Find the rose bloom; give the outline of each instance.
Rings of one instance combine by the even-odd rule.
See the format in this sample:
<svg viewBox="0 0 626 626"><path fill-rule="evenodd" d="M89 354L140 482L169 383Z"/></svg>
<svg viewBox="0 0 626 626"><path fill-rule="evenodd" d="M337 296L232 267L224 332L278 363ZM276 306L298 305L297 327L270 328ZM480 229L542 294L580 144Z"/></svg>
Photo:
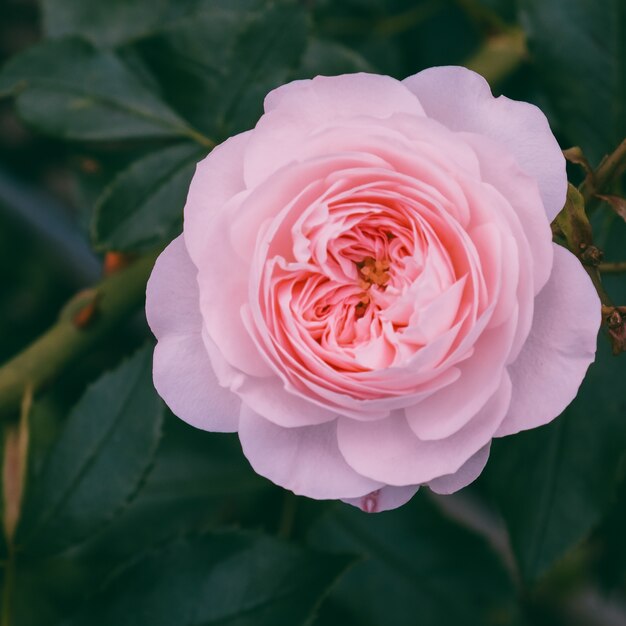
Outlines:
<svg viewBox="0 0 626 626"><path fill-rule="evenodd" d="M238 431L243 451L255 471L295 493L318 499L341 499L373 512L403 505L424 484L437 493L451 493L474 481L486 464L492 439L548 423L572 401L594 355L600 316L599 300L584 269L572 254L551 242L550 222L564 205L567 184L564 158L543 114L535 106L492 95L484 78L462 67L437 67L399 81L386 76L355 74L292 82L271 92L265 99L265 112L254 129L232 137L217 147L198 165L185 206L184 232L159 256L147 288L147 317L158 342L154 356L154 384L175 415L201 429L224 432Z"/></svg>

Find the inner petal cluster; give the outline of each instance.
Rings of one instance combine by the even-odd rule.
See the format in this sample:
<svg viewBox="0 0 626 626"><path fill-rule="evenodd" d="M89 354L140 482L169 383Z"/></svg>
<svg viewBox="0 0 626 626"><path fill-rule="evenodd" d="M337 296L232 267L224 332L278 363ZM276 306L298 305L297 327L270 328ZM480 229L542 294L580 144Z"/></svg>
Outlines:
<svg viewBox="0 0 626 626"><path fill-rule="evenodd" d="M376 182L346 189L336 188L301 208L297 220L279 228L269 248L260 292L264 294L264 317L277 352L288 361L287 373L297 364L297 386L303 379L327 380L323 373L326 368L360 383L366 383L359 376L405 366L418 357L425 347L430 347L422 368L416 363L414 384L420 380L419 372L426 369L436 376L438 366L460 346L464 335L488 304L487 290L480 267L480 259L462 225L434 199L394 181L381 181L378 173ZM367 391L358 392L352 388L350 395L367 397Z"/></svg>

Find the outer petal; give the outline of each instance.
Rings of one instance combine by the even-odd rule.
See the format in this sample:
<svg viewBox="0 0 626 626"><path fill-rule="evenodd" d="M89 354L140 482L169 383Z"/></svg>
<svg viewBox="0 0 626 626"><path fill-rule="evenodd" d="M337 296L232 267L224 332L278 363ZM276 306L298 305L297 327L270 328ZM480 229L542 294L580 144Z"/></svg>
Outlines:
<svg viewBox="0 0 626 626"><path fill-rule="evenodd" d="M359 497L381 488L383 484L360 475L347 464L338 448L335 421L319 425L296 428L283 428L272 423L257 414L244 404L241 411L239 433L243 451L255 471L278 485L291 490L296 494L318 499L334 499Z"/></svg>
<svg viewBox="0 0 626 626"><path fill-rule="evenodd" d="M397 412L389 418L375 422L359 422L345 418L339 420L338 431L339 447L347 462L358 472L391 485L401 486L427 483L436 478L457 472L467 461L490 441L507 411L511 395L511 383L505 372L500 387L468 425L446 439L431 441L421 441L414 434L401 412Z"/></svg>
<svg viewBox="0 0 626 626"><path fill-rule="evenodd" d="M478 478L485 466L489 456L490 448L490 444L487 444L467 461L456 473L440 477L433 480L428 483L429 488L436 493L446 495L453 493L465 487Z"/></svg>
<svg viewBox="0 0 626 626"><path fill-rule="evenodd" d="M233 432L237 430L240 402L235 394L219 386L201 338L202 320L199 309L196 269L189 257L182 236L178 236L158 258L147 285L146 315L152 331L158 340L154 355L153 377L156 390L176 415L193 426L207 430L222 432Z"/></svg>
<svg viewBox="0 0 626 626"><path fill-rule="evenodd" d="M343 499L344 502L358 508L367 513L382 512L400 507L411 499L419 489L419 485L409 485L411 486L400 487L386 486L359 498L349 498Z"/></svg>
<svg viewBox="0 0 626 626"><path fill-rule="evenodd" d="M207 243L206 238L207 226L216 214L232 197L245 188L243 180L243 163L245 150L251 135L251 130L232 137L216 147L197 165L195 174L191 183L184 211L185 226L184 231L185 242L190 256L197 265L205 252Z"/></svg>
<svg viewBox="0 0 626 626"><path fill-rule="evenodd" d="M423 441L442 440L456 433L467 425L485 405L503 383L494 372L502 372L515 327L511 322L496 328L485 331L474 346L474 353L468 359L457 365L461 372L460 377L455 382L412 406L405 408L407 420L413 432Z"/></svg>
<svg viewBox="0 0 626 626"><path fill-rule="evenodd" d="M417 98L402 82L387 76L361 73L330 77L318 76L311 80L300 80L289 83L270 92L265 99L265 113L255 128L246 154L245 179L249 187L256 185L277 169L292 160L304 138L314 132L342 119L364 115L385 120L396 113L406 113L424 117L424 111Z"/></svg>
<svg viewBox="0 0 626 626"><path fill-rule="evenodd" d="M264 107L266 113L279 109L286 114L291 113L304 120L314 128L342 117L351 117L361 115L368 115L379 118L385 118L399 112L406 112L424 116L424 111L420 103L401 82L389 76L365 73L356 73L336 76L318 76L310 80L296 80L271 91L265 98Z"/></svg>
<svg viewBox="0 0 626 626"><path fill-rule="evenodd" d="M559 146L550 129L547 119L540 109L528 103L515 101L502 96L494 98L487 82L478 74L462 67L449 66L430 68L402 81L419 99L427 115L443 123L452 130L472 132L485 135L506 145L524 171L538 181L541 195L548 218L552 220L564 205L567 186L565 161Z"/></svg>
<svg viewBox="0 0 626 626"><path fill-rule="evenodd" d="M503 436L546 424L558 416L574 398L589 366L595 357L597 335L601 320L601 304L592 283L578 260L570 252L555 244L553 271L549 281L537 297L532 327L528 338L517 360L507 368L513 382L513 393L509 411L495 436Z"/></svg>
<svg viewBox="0 0 626 626"><path fill-rule="evenodd" d="M479 161L482 181L495 187L511 206L519 222L515 225L515 219L510 217L512 233L519 240L518 230L522 231L531 247L534 281L534 296L538 293L548 280L552 266L552 236L536 180L524 173L508 150L500 144L487 137L471 133L462 133L463 138L474 150Z"/></svg>

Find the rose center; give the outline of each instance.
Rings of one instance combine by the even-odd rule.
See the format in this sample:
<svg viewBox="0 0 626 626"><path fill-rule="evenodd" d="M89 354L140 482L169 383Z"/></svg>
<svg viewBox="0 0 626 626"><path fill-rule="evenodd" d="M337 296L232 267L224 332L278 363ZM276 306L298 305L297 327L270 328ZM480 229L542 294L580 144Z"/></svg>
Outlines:
<svg viewBox="0 0 626 626"><path fill-rule="evenodd" d="M367 292L373 284L385 290L386 285L390 278L389 270L390 264L388 259L379 260L369 256L356 263L359 277L359 285L363 292L360 297L360 301L355 308L355 315L358 319L364 316L370 301L370 296Z"/></svg>
<svg viewBox="0 0 626 626"><path fill-rule="evenodd" d="M372 285L376 285L383 288L389 280L390 276L388 271L390 266L389 260L385 259L379 260L369 256L356 263L359 275L359 284L365 291Z"/></svg>

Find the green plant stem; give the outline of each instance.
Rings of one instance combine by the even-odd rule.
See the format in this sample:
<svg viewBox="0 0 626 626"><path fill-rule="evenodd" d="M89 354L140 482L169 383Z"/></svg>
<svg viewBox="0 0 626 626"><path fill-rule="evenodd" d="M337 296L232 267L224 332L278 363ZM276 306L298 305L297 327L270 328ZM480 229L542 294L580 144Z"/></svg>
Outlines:
<svg viewBox="0 0 626 626"><path fill-rule="evenodd" d="M68 303L58 320L49 330L24 350L0 368L0 417L4 418L16 414L25 389L30 383L35 393L57 378L65 368L78 360L141 305L144 299L146 282L158 254L151 253L134 261L130 266L106 278L93 288L80 293ZM93 307L93 315L82 326L76 322L75 315L88 306Z"/></svg>

